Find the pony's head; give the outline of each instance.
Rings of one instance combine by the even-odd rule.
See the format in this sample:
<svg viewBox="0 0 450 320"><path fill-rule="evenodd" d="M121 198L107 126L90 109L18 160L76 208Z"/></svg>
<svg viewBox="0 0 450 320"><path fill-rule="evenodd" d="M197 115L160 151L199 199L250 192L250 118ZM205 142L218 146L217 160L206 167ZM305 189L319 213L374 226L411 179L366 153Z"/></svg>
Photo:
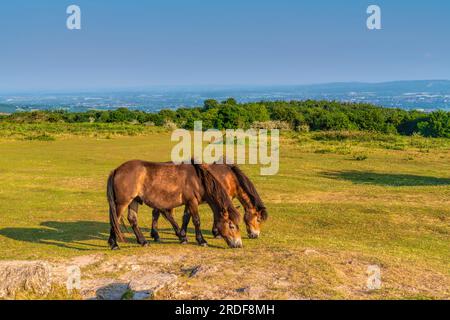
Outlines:
<svg viewBox="0 0 450 320"><path fill-rule="evenodd" d="M243 246L242 243L240 231L239 226L239 213L234 206L231 206L227 208L222 208L221 214L219 214L218 219L216 226L219 233L224 239L231 248L240 248Z"/></svg>
<svg viewBox="0 0 450 320"><path fill-rule="evenodd" d="M260 234L261 230L261 226L263 222L267 220L268 216L267 210L258 193L255 187L248 177L235 165L228 165L234 173L242 189L246 194L249 199L249 203L246 205L245 210L244 220L246 224L247 231L249 238L254 239L258 238Z"/></svg>
<svg viewBox="0 0 450 320"><path fill-rule="evenodd" d="M239 228L240 214L238 210L234 206L232 202L221 183L211 173L206 165L202 164L196 164L193 160L192 162L198 175L202 181L205 191L207 197L207 201L214 213L216 222L216 226L219 233L231 248L238 248L242 247L242 242Z"/></svg>
<svg viewBox="0 0 450 320"><path fill-rule="evenodd" d="M245 209L244 221L245 221L248 237L251 239L257 239L259 236L261 232L261 228L262 224L267 218L267 212L265 207L261 208L256 208L252 206Z"/></svg>

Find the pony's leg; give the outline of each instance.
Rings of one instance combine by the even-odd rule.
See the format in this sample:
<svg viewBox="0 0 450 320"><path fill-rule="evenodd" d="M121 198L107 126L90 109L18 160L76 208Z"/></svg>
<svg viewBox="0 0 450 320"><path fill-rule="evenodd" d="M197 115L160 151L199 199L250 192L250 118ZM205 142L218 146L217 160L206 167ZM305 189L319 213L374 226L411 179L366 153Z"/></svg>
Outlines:
<svg viewBox="0 0 450 320"><path fill-rule="evenodd" d="M163 211L162 214L170 223L177 237L179 237L181 241L180 231L179 225L177 223L174 218L173 213L173 209L165 211Z"/></svg>
<svg viewBox="0 0 450 320"><path fill-rule="evenodd" d="M213 223L212 234L214 237L215 238L221 238L221 236L218 230L216 223L216 218L214 214L214 219Z"/></svg>
<svg viewBox="0 0 450 320"><path fill-rule="evenodd" d="M158 220L160 215L160 211L157 209L153 209L152 214L152 223L151 236L154 240L156 242L160 242L160 238L157 228L158 230Z"/></svg>
<svg viewBox="0 0 450 320"><path fill-rule="evenodd" d="M137 201L133 201L128 207L128 220L135 234L137 241L137 243L143 246L149 245L148 244L148 242L147 242L138 225L137 217L138 209L138 205L139 205Z"/></svg>
<svg viewBox="0 0 450 320"><path fill-rule="evenodd" d="M186 205L185 210L183 216L183 221L182 226L180 232L180 241L182 244L186 244L188 242L187 237L187 228L190 221L191 215Z"/></svg>
<svg viewBox="0 0 450 320"><path fill-rule="evenodd" d="M198 205L196 202L192 202L188 204L188 209L193 221L195 229L197 243L202 246L206 246L207 244L206 240L203 237L200 227L200 217L198 211Z"/></svg>
<svg viewBox="0 0 450 320"><path fill-rule="evenodd" d="M115 232L113 228L111 228L110 231L110 236L108 242L112 250L116 250L120 249L117 242L117 237ZM122 214L125 210L127 208L128 204L116 204L116 212L118 221L121 221Z"/></svg>
<svg viewBox="0 0 450 320"><path fill-rule="evenodd" d="M108 242L108 243L110 246L111 250L118 250L119 248L118 244L117 243L116 235L114 230L111 226L110 232L110 236Z"/></svg>

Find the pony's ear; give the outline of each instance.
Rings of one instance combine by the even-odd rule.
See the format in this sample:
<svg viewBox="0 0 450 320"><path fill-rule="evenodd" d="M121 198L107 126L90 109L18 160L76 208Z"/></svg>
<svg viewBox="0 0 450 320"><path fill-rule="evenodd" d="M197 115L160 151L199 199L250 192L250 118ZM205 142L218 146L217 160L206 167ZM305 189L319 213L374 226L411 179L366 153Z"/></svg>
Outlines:
<svg viewBox="0 0 450 320"><path fill-rule="evenodd" d="M262 208L260 208L260 212L261 218L264 222L265 221L268 219L268 213L266 208L264 207Z"/></svg>

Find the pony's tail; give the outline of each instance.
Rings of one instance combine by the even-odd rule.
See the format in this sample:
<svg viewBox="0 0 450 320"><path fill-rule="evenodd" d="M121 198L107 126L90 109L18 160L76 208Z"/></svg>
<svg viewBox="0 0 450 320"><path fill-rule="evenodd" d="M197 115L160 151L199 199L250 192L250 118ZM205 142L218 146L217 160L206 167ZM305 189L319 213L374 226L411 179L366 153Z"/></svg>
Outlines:
<svg viewBox="0 0 450 320"><path fill-rule="evenodd" d="M115 171L116 170L112 171L108 178L107 185L107 197L109 205L109 215L111 228L113 229L116 236L119 241L124 242L124 238L122 233L120 229L120 224L117 215L116 205L115 198L114 183Z"/></svg>
<svg viewBox="0 0 450 320"><path fill-rule="evenodd" d="M218 180L214 176L205 165L201 164L196 164L193 159L191 162L195 169L197 174L202 182L207 197L210 201L212 205L218 209L222 208L226 209L231 219L235 224L239 223L240 217L240 213L234 206L232 202L224 188Z"/></svg>
<svg viewBox="0 0 450 320"><path fill-rule="evenodd" d="M254 185L248 177L237 165L232 164L228 164L229 167L235 175L242 189L246 192L250 199L252 203L256 208L256 209L260 211L262 220L266 221L268 217L268 214L265 206Z"/></svg>

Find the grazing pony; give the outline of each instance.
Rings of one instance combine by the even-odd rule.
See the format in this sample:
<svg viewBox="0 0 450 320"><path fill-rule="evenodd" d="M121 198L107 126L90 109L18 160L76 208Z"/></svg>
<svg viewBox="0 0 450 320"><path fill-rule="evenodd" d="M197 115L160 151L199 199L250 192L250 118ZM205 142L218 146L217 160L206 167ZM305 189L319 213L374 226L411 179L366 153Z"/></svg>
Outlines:
<svg viewBox="0 0 450 320"><path fill-rule="evenodd" d="M139 227L137 222L138 204L145 204L150 207L162 211L167 211L183 205L192 217L196 233L196 238L199 244L206 243L200 231L200 221L198 211L198 205L205 199L214 213L214 218L217 222L217 230L231 248L243 247L238 224L240 219L239 211L234 207L231 200L222 186L210 172L207 166L195 164L181 164L148 162L139 160L133 160L123 164L110 173L107 184L107 198L109 203L110 235L108 242L112 250L119 248L117 240L124 242L124 238L119 225L123 213L128 208L128 219L135 234L138 243L144 246L148 244Z"/></svg>
<svg viewBox="0 0 450 320"><path fill-rule="evenodd" d="M244 218L246 225L248 236L253 239L258 238L260 234L262 222L267 220L268 214L266 209L255 187L248 177L243 173L237 165L221 164L208 165L208 169L223 186L231 199L237 198L244 208L245 213ZM191 218L188 210L185 210L183 217L183 222L181 230L173 216L173 210L163 211L154 208L153 213L151 236L156 242L160 240L157 228L159 216L162 214L171 224L176 234L182 243L186 243L187 239L186 234L187 230L187 226ZM216 221L214 221L212 233L217 238L220 234L216 226Z"/></svg>

